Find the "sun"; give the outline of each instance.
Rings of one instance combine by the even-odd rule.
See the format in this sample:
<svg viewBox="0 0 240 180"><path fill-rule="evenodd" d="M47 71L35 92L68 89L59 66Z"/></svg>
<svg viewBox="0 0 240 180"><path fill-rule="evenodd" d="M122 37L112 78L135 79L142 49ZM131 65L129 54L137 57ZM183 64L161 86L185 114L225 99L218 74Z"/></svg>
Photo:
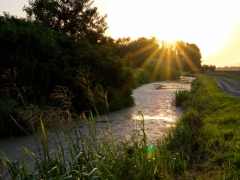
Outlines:
<svg viewBox="0 0 240 180"><path fill-rule="evenodd" d="M169 42L177 40L196 44L200 47L203 57L213 53L215 51L225 42L231 30L238 20L240 16L240 0L232 0L231 2L221 1L217 3L214 1L206 1L208 0L196 1L183 0L175 1L151 0L147 3L144 1L134 0L128 1L130 0L97 0L100 1L108 1L107 17L107 21L109 28L106 33L115 39L125 37L129 37L133 40L143 37L150 38L155 37L159 40L165 40Z"/></svg>

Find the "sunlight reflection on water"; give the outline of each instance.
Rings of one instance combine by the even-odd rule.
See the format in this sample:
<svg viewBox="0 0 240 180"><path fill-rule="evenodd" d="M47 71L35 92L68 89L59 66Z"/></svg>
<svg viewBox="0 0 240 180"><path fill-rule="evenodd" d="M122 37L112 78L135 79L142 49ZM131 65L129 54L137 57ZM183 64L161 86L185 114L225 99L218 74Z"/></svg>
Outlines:
<svg viewBox="0 0 240 180"><path fill-rule="evenodd" d="M131 107L115 112L110 113L107 115L103 115L95 120L101 120L102 124L101 125L107 132L108 126L108 121L110 122L112 131L116 139L120 139L124 137L128 139L134 131L141 132L142 116L144 117L145 132L147 136L149 144L153 144L158 139L163 137L165 133L169 131L169 128L174 127L178 119L181 114L181 109L176 107L171 104L174 92L180 88L190 89L190 83L194 78L185 78L184 81L172 81L156 82L149 84L144 85L134 90L133 95L135 99L135 106ZM2 140L0 143L0 150L7 154L11 161L19 160L23 157L24 151L19 151L18 148L25 147L32 152L37 154L38 150L35 144L34 138L30 138L26 136L22 136L24 137L19 137L8 140ZM54 147L55 141L57 137L61 139L62 142L64 142L64 137L54 135L55 130L54 132L51 132L51 138L49 140L50 149ZM86 129L83 121L78 123L83 123L80 127L81 133L84 133ZM69 133L75 138L75 131L69 127ZM160 87L166 87L168 88L159 88ZM60 127L59 133L61 129Z"/></svg>
<svg viewBox="0 0 240 180"><path fill-rule="evenodd" d="M144 120L162 120L170 122L176 122L172 119L174 118L168 117L154 116L142 115L144 116ZM133 114L132 119L137 120L142 120L142 116L140 115L134 115Z"/></svg>
<svg viewBox="0 0 240 180"><path fill-rule="evenodd" d="M135 106L128 108L115 112L109 114L108 118L111 123L112 128L114 133L118 136L127 136L131 134L132 130L140 129L141 124L141 120L145 119L145 131L148 138L149 142L153 142L162 137L164 133L168 132L170 127L174 127L177 121L181 115L181 108L172 105L172 100L174 96L174 92L177 90L190 90L191 86L191 81L195 78L188 78L184 77L177 81L161 81L143 85L137 88L133 92L133 96L135 100Z"/></svg>

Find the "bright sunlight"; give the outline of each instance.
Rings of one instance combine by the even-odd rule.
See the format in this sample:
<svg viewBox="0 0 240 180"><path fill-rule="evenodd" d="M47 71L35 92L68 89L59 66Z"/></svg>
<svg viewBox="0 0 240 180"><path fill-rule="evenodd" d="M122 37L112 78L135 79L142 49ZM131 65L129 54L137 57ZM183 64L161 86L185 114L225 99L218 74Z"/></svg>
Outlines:
<svg viewBox="0 0 240 180"><path fill-rule="evenodd" d="M227 49L234 49L238 48L238 42L231 43L229 39L236 30L237 24L240 23L240 0L220 1L212 1L204 0L200 1L182 0L167 0L169 1L157 0L142 1L136 0L95 0L94 4L98 9L101 15L107 14L108 29L106 34L114 38L130 37L132 40L141 37L145 37L149 38L153 36L160 40L165 40L169 41L180 40L191 43L196 43L201 50L203 63L212 63L218 65L227 65L227 60L225 59L219 60L219 58L215 59L217 52L228 54ZM17 15L19 17L25 17L25 13L22 10L23 6L28 4L28 0L7 0L9 1L0 2L0 12L6 11L13 15ZM232 55L231 62L233 64L239 63L240 55Z"/></svg>
<svg viewBox="0 0 240 180"><path fill-rule="evenodd" d="M95 3L101 9L109 15L107 19L109 28L107 32L110 35L115 38L124 37L131 37L132 40L143 36L148 37L155 36L157 39L170 41L179 40L197 44L201 50L203 58L217 51L225 42L240 18L240 1L236 0L226 1L206 1L208 0L198 1L183 0L177 1L150 0L146 3L145 1L130 0L132 1L124 0L120 1L116 0L96 0ZM100 6L105 2L104 7ZM217 63L216 61L211 63Z"/></svg>

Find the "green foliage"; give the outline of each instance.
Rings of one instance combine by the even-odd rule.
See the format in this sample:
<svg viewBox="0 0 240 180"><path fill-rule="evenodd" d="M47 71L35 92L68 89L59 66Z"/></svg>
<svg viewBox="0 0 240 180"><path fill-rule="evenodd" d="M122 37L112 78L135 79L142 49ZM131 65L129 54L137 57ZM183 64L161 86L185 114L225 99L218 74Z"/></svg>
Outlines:
<svg viewBox="0 0 240 180"><path fill-rule="evenodd" d="M174 58L175 66L179 66L178 68L183 71L188 71L196 73L200 72L201 66L201 60L202 56L199 47L195 44L186 43L182 41L177 41L174 48L172 50L177 52L178 53L173 53Z"/></svg>
<svg viewBox="0 0 240 180"><path fill-rule="evenodd" d="M200 72L201 66L201 58L202 58L200 50L196 44L190 44L182 41L178 41L174 43L168 43L164 41L161 42L161 46L159 45L159 41L154 38L148 39L143 37L133 41L130 41L130 38L126 38L118 39L115 46L116 52L120 57L124 59L126 65L133 68L145 68L154 61L154 66L155 64L154 70L149 73L153 73L154 71L158 71L158 68L163 68L167 69L168 74L167 78L171 78L171 69L175 69L182 72L194 72L192 73Z"/></svg>
<svg viewBox="0 0 240 180"><path fill-rule="evenodd" d="M126 80L122 73L123 65L119 62L117 57L112 54L112 50L106 46L91 45L87 40L79 40L75 41L74 37L58 34L40 25L37 26L30 22L23 20L17 20L22 22L20 26L14 22L18 21L12 17L5 20L6 21L0 29L1 33L1 50L0 54L2 61L1 67L4 69L16 67L20 70L19 79L19 83L24 87L29 86L32 92L38 91L37 95L33 93L29 98L31 99L36 98L40 95L50 96L55 85L61 85L68 86L74 94L79 92L75 78L77 74L77 70L89 70L91 73L90 77L95 83L99 83L105 88L109 86L116 88L121 87ZM116 79L118 83L114 83ZM11 37L6 35L11 34Z"/></svg>
<svg viewBox="0 0 240 180"><path fill-rule="evenodd" d="M15 116L18 114L19 106L14 100L6 98L1 97L0 106L0 135L1 139L6 138L7 138L19 135L23 135L25 134L14 122L11 117L11 116ZM19 123L24 127L22 128L27 128L27 125L20 119L18 119L18 123Z"/></svg>
<svg viewBox="0 0 240 180"><path fill-rule="evenodd" d="M185 90L177 90L179 91L175 91L173 100L173 104L176 106L181 106L184 102L188 101L190 96L189 91Z"/></svg>
<svg viewBox="0 0 240 180"><path fill-rule="evenodd" d="M215 71L216 67L215 65L208 65L204 64L203 66L202 64L202 70L205 71Z"/></svg>
<svg viewBox="0 0 240 180"><path fill-rule="evenodd" d="M124 60L127 66L134 68L145 68L152 58L156 58L159 57L159 45L156 39L156 38L147 39L147 38L142 37L127 44L123 44L123 40L119 39L119 41L117 41L118 44L116 52L120 57L124 58Z"/></svg>
<svg viewBox="0 0 240 180"><path fill-rule="evenodd" d="M27 18L39 22L49 28L55 31L67 34L76 35L80 37L88 38L92 42L96 43L99 39L104 33L107 28L107 25L105 21L106 15L102 17L100 16L96 7L90 7L94 3L89 0L67 0L69 1L61 0L33 0L29 2L29 6L24 6L23 10L27 13Z"/></svg>
<svg viewBox="0 0 240 180"><path fill-rule="evenodd" d="M54 92L56 86L68 88L68 90L72 95L71 102L68 103L72 106L67 108L73 113L80 113L87 110L95 109L89 101L88 97L77 78L78 71L89 71L89 80L91 80L91 90L99 84L101 84L102 89L107 92L107 89L111 89L111 93L107 93L110 110L116 110L133 104L133 98L131 97L132 85L126 85L132 74L123 72L126 67L116 55L111 47L106 45L92 44L86 39L77 39L73 36L60 34L49 29L35 22L31 22L24 19L18 19L5 13L0 19L0 53L1 63L0 72L1 70L0 88L3 94L8 95L9 101L16 100L22 109L21 114L17 113L20 119L28 117L26 113L35 114L46 114L46 109L52 109L44 106L59 107L65 111L58 99L49 98ZM100 114L107 111L100 102L96 104ZM47 114L55 114L55 110ZM59 114L67 114L63 112Z"/></svg>
<svg viewBox="0 0 240 180"><path fill-rule="evenodd" d="M42 131L42 140L38 147L41 155L40 158L35 157L25 148L26 153L30 156L37 165L33 171L29 171L23 157L22 163L17 162L11 163L6 156L0 165L8 168L9 172L13 179L20 178L30 178L35 177L35 179L55 178L62 179L70 177L73 179L89 179L93 178L108 179L238 179L240 173L239 170L240 165L239 156L239 115L237 111L240 103L238 98L232 97L222 93L213 79L208 76L202 75L198 75L196 80L192 83L192 89L189 94L190 98L187 108L175 127L171 127L169 133L166 133L165 138L160 140L152 147L153 153L149 154L149 147L145 133L144 118L140 126L141 132L136 132L128 139L116 140L112 132L109 123L108 130L102 129L100 124L94 120L91 114L88 118L84 117L87 126L86 133L79 131L77 123L75 126L76 137L72 137L67 134L63 134L66 142L61 141L54 152L50 154L48 139L43 125L41 125ZM70 158L66 158L62 147L67 147L70 154ZM75 143L74 138L80 140ZM65 142L68 146L63 146Z"/></svg>
<svg viewBox="0 0 240 180"><path fill-rule="evenodd" d="M49 179L53 178L58 179L93 179L97 178L104 179L152 179L158 176L158 163L154 157L158 150L151 146L152 153L148 151L149 147L147 141L144 126L144 119L140 125L143 135L136 133L128 140L124 138L117 142L111 131L111 127L109 126L110 131L106 132L106 130L100 128L102 124L96 124L91 114L88 119L85 116L85 122L87 127L86 131L87 135L84 135L80 132L77 124L74 125L75 137L70 136L70 134L62 134L66 142L59 141L54 151L50 150L49 140L42 122L40 122L41 126L41 141L39 142L35 136L38 150L38 155L31 153L28 149L24 148L26 155L23 157L22 162L11 162L7 156L3 153L5 158L2 166L7 168L8 172L12 179ZM26 159L27 155L30 157L35 165L33 170L29 170ZM64 151L68 150L70 156L68 159ZM74 138L80 139L76 144ZM60 140L60 135L57 133L57 139ZM8 174L2 174L3 179ZM62 148L66 146L67 149Z"/></svg>
<svg viewBox="0 0 240 180"><path fill-rule="evenodd" d="M193 172L189 175L183 174L179 177L185 178L204 179L238 179L240 172L236 167L239 167L239 145L238 141L239 133L239 118L240 116L236 110L239 108L239 99L225 94L219 91L219 88L216 82L209 76L197 75L197 80L194 81L190 93L190 98L185 108L185 112L175 128L173 128L165 140L164 146L171 151L179 153L183 150L184 154L183 159L186 163L188 172ZM178 150L180 146L182 150ZM182 169L179 173L183 173Z"/></svg>

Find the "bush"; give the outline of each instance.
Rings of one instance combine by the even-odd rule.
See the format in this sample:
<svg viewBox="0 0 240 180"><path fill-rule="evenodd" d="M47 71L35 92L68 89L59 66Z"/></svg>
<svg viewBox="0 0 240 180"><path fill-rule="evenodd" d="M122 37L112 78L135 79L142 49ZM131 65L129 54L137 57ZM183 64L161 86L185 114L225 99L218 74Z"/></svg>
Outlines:
<svg viewBox="0 0 240 180"><path fill-rule="evenodd" d="M19 107L15 100L7 98L0 98L0 139L3 138L7 138L25 134L18 126L14 121L11 116L13 116L17 115L17 111L19 110ZM21 121L20 119L16 119L18 123L22 125L23 128L26 128L26 124Z"/></svg>
<svg viewBox="0 0 240 180"><path fill-rule="evenodd" d="M174 93L173 104L176 106L181 106L184 102L188 101L190 96L190 92L186 90L179 90Z"/></svg>

